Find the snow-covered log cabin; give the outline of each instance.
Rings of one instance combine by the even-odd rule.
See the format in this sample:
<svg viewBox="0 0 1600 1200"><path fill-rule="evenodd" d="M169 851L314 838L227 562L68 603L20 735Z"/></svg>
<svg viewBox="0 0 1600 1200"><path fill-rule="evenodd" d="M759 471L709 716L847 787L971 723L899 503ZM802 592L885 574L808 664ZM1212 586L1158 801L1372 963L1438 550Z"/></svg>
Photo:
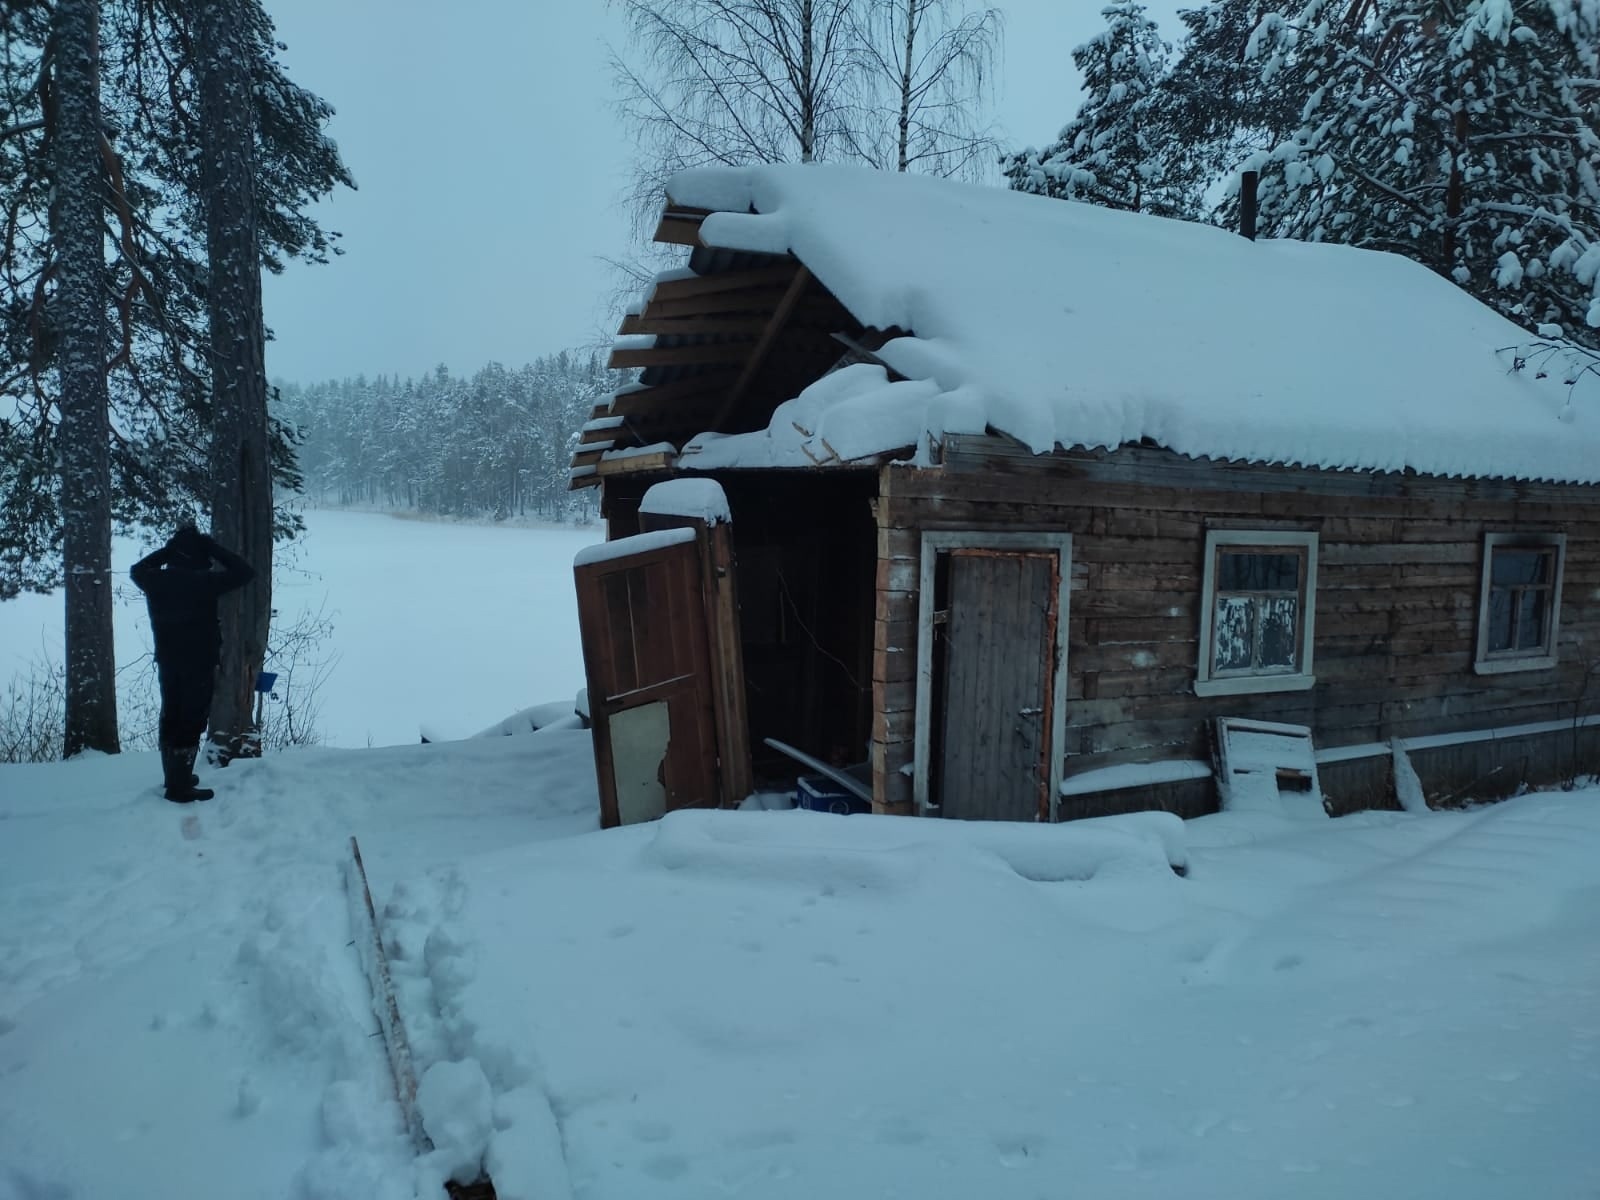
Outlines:
<svg viewBox="0 0 1600 1200"><path fill-rule="evenodd" d="M1159 807L1190 816L1215 808L1218 718L1307 726L1329 812L1398 803L1480 797L1595 770L1600 748L1600 378L1552 329L1535 338L1425 268L1396 256L1336 246L1253 240L1219 229L957 183L820 165L689 171L671 180L656 240L689 247L686 267L663 274L624 320L610 364L643 369L587 426L572 466L573 487L599 485L611 540L682 523L721 531L680 585L661 574L675 535L656 533L610 549L578 577L602 785L650 790L655 798L609 800L608 824L680 805L729 803L794 766L765 745L773 737L837 766L865 763L877 812L1049 820ZM652 484L706 478L691 504L639 514Z"/></svg>

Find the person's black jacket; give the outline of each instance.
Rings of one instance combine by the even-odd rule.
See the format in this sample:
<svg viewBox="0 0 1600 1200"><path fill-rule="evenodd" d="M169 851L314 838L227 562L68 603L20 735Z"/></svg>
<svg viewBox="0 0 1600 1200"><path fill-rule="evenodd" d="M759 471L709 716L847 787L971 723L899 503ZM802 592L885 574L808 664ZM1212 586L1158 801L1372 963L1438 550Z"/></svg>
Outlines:
<svg viewBox="0 0 1600 1200"><path fill-rule="evenodd" d="M136 563L130 571L134 582L146 596L155 642L155 656L158 663L184 661L210 665L218 660L221 642L217 598L250 582L256 573L248 563L207 536L195 534L192 538L203 547L203 553L223 567L216 571L169 543Z"/></svg>

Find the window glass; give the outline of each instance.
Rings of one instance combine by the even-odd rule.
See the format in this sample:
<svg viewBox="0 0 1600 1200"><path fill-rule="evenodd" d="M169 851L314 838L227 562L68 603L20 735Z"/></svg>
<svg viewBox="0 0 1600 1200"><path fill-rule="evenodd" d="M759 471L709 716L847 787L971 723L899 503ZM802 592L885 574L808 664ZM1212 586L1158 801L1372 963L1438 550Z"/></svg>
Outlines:
<svg viewBox="0 0 1600 1200"><path fill-rule="evenodd" d="M1493 589L1490 595L1487 617L1488 627L1488 648L1490 652L1508 651L1512 648L1514 631L1512 594L1509 590Z"/></svg>
<svg viewBox="0 0 1600 1200"><path fill-rule="evenodd" d="M1497 548L1492 553L1491 582L1493 587L1550 583L1549 568L1553 556L1549 551L1527 549Z"/></svg>
<svg viewBox="0 0 1600 1200"><path fill-rule="evenodd" d="M1265 598L1260 601L1260 656L1258 666L1263 669L1294 669L1297 659L1297 636L1298 598L1293 596Z"/></svg>
<svg viewBox="0 0 1600 1200"><path fill-rule="evenodd" d="M1247 670L1252 666L1254 652L1254 603L1250 597L1223 596L1216 599L1213 645L1213 669L1217 672Z"/></svg>
<svg viewBox="0 0 1600 1200"><path fill-rule="evenodd" d="M1532 590L1521 593L1516 634L1516 648L1520 650L1538 650L1544 645L1546 625L1545 617L1546 605L1546 592L1542 590Z"/></svg>
<svg viewBox="0 0 1600 1200"><path fill-rule="evenodd" d="M1218 592L1253 591L1296 591L1299 586L1300 555L1296 553L1254 553L1225 550L1220 556L1216 585Z"/></svg>

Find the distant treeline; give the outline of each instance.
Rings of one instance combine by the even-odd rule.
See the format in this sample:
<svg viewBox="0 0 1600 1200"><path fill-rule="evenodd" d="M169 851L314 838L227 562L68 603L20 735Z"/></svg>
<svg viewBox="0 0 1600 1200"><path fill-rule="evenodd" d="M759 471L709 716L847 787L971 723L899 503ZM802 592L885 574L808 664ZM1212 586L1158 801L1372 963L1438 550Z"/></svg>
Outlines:
<svg viewBox="0 0 1600 1200"><path fill-rule="evenodd" d="M515 369L492 363L469 378L453 377L443 365L421 380L361 377L309 385L281 384L277 388L273 413L298 432L298 458L306 496L315 504L386 507L446 516L504 518L528 516L567 521L593 515L593 492L568 492L568 464L580 430L595 404L612 394L617 381L595 355L563 352Z"/></svg>

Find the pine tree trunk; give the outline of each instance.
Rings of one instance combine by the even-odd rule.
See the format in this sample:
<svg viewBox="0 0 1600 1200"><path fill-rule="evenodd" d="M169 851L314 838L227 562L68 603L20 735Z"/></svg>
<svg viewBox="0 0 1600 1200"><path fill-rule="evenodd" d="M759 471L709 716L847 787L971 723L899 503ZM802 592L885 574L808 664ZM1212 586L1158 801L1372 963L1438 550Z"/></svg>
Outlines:
<svg viewBox="0 0 1600 1200"><path fill-rule="evenodd" d="M50 229L55 246L57 287L52 322L59 340L60 386L61 503L64 531L66 697L63 751L67 757L87 749L118 752L112 595L108 393L105 376L106 318L103 300L104 250L102 228L105 180L100 152L99 0L57 0L53 23L54 107L50 132L55 190Z"/></svg>
<svg viewBox="0 0 1600 1200"><path fill-rule="evenodd" d="M255 0L206 0L196 6L196 38L199 64L201 181L209 260L208 312L213 383L212 535L246 559L256 570L254 583L225 597L220 607L223 648L211 718L211 741L219 759L259 752L253 721L254 684L264 660L271 610L272 501L268 456L267 388L264 367L264 326L255 199L255 133L246 32L246 6Z"/></svg>

